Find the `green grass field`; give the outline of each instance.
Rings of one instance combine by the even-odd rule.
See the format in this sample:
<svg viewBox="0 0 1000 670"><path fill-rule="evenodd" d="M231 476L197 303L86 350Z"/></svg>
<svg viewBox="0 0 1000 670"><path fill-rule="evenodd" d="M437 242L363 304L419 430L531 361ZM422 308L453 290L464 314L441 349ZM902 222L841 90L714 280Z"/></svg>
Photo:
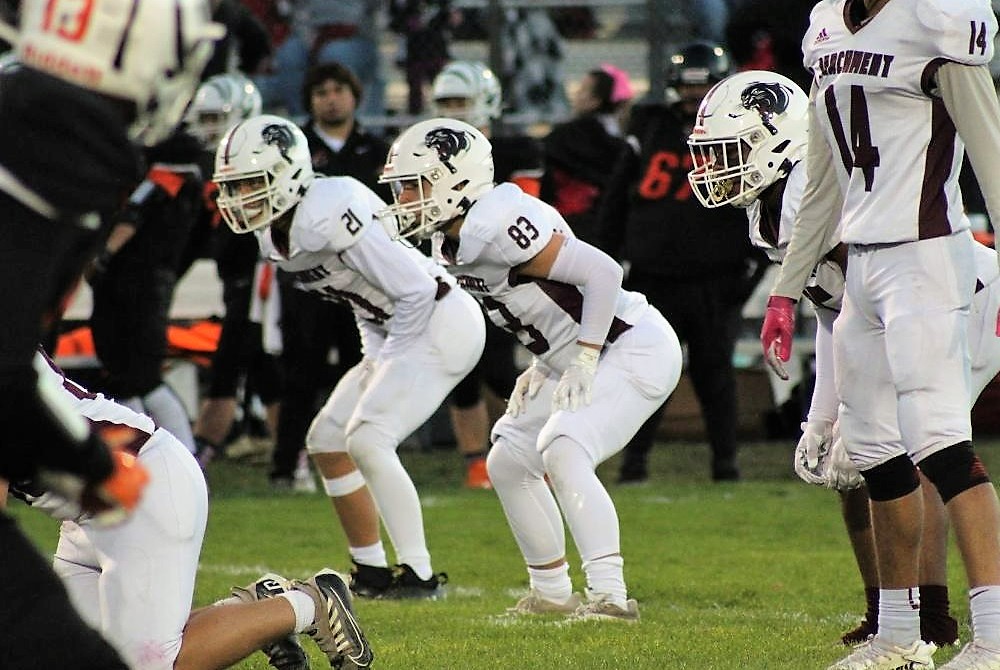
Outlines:
<svg viewBox="0 0 1000 670"><path fill-rule="evenodd" d="M427 534L436 569L450 574L448 598L433 602L356 601L357 610L376 653L375 667L384 670L450 669L491 670L506 668L563 670L687 668L697 670L824 668L845 653L837 642L841 632L854 625L865 607L863 594L840 518L835 494L800 483L790 471L790 443L746 444L742 453L744 482L714 485L707 477L707 447L693 443L660 444L654 454L651 483L639 487L609 487L618 507L630 594L639 600L642 620L634 625L606 622L565 624L560 617L511 619L502 614L527 588L526 574L494 493L461 490L461 461L452 451L401 452L423 498ZM262 468L222 461L212 465L209 525L201 558L195 606L226 596L231 585L248 583L267 570L302 578L325 566L345 571L350 567L345 542L324 495L271 494ZM51 521L15 502L11 510L46 552L54 548L56 527ZM953 614L960 619L963 642L969 637L964 578L954 549L949 563ZM1000 473L1000 443L979 441L984 460ZM316 669L328 666L311 641L302 640ZM236 668L267 668L265 657L258 653ZM614 482L617 462L612 460L599 470L605 481ZM577 557L571 558L575 588L584 587ZM955 652L943 649L936 654L939 665Z"/></svg>

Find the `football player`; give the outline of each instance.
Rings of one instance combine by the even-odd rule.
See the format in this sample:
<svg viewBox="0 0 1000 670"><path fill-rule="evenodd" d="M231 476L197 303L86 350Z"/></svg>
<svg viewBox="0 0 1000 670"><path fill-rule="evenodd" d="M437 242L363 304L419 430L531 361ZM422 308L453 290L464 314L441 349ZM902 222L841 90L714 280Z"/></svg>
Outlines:
<svg viewBox="0 0 1000 670"><path fill-rule="evenodd" d="M498 182L512 181L532 195L538 195L542 170L541 148L530 136L504 135L493 137L491 126L501 117L502 91L498 78L483 62L458 60L450 62L434 79L432 89L432 106L434 115L462 120L479 129L493 143L494 179ZM449 398L450 417L458 448L466 462L466 488L487 489L491 487L485 461L488 446L490 420L482 389L483 383L498 398L507 398L514 386L516 371L514 360L514 338L487 322L487 337L483 355L473 372L458 384Z"/></svg>
<svg viewBox="0 0 1000 670"><path fill-rule="evenodd" d="M252 391L259 394L266 408L269 427L273 437L280 390L279 372L276 359L264 351L262 323L251 318L251 311L260 299L259 285L269 271L259 259L258 246L252 236L238 236L222 223L215 202L218 186L207 180L204 195L205 206L199 226L213 237L213 254L223 289L224 314L218 346L212 357L209 384L193 429L197 456L203 467L221 451L232 428L237 409L236 392L242 375L245 384L254 379ZM209 78L199 87L186 116L190 133L200 140L203 150L203 174L212 175L215 151L224 133L239 122L261 114L262 95L250 80L239 74L221 74Z"/></svg>
<svg viewBox="0 0 1000 670"><path fill-rule="evenodd" d="M6 430L0 451L0 476L13 480L43 477L45 473L61 473L47 482L73 482L60 490L73 497L80 491L99 492L105 501L127 508L137 503L144 479L126 477L130 461L110 449L56 397L41 393L32 361L37 343L46 336L65 294L78 279L107 229L104 223L143 175L133 142L151 145L170 134L195 90L201 70L225 31L211 20L208 0L144 1L94 0L83 3L57 2L22 2L19 31L9 30L20 66L7 68L0 74L0 263L5 295L4 337L0 339L0 417ZM74 615L57 578L8 517L0 515L0 560L7 573L0 589L0 667L124 668L112 650ZM60 644L51 644L52 630L59 630Z"/></svg>
<svg viewBox="0 0 1000 670"><path fill-rule="evenodd" d="M689 139L695 169L688 174L695 194L706 208L729 205L746 208L750 226L750 238L778 264L783 258L806 180L805 148L808 136L807 97L793 82L772 72L750 71L731 76L712 89L700 108L697 123ZM858 473L849 462L833 462L843 454L843 443L834 439L838 407L833 371L832 327L843 300L846 247L834 238L802 296L814 304L817 320L816 345L816 380L811 403L795 455L795 470L805 481L839 490L844 518L865 587L868 609L862 625L841 637L846 645L862 642L877 631L878 584L867 492ZM957 622L949 615L945 565L947 521L939 494L930 486L923 487L925 508L921 576L921 633L923 639L941 646L957 641ZM971 404L1000 369L1000 338L982 336L994 327L992 321L1000 295L997 266L991 249L978 244L975 255L978 279L969 334L973 378Z"/></svg>
<svg viewBox="0 0 1000 670"><path fill-rule="evenodd" d="M424 534L420 502L415 487L396 454L398 444L431 416L457 382L472 369L482 352L485 322L477 305L442 268L416 250L392 240L373 215L386 205L376 194L352 177L315 178L306 139L295 123L268 114L240 123L229 131L219 145L214 179L220 188L218 206L224 219L236 233L255 232L263 256L290 275L298 287L351 307L362 338L363 360L343 375L309 429L305 441L346 534L354 567L351 588L358 594L374 597L435 597L440 594L444 574L434 574ZM390 570L379 534L380 514L396 553L398 565Z"/></svg>
<svg viewBox="0 0 1000 670"><path fill-rule="evenodd" d="M76 610L111 642L133 670L225 669L261 648L279 670L302 670L310 667L296 635L307 631L333 663L346 663L348 667L368 667L373 654L353 614L347 584L335 572L323 570L308 581L291 583L277 575L267 575L245 588L234 588L232 597L212 607L191 611L198 562L207 520L208 500L204 477L195 459L179 440L148 417L70 381L42 351L34 361L43 383L131 458L145 465L152 479L134 513L125 522L109 527L101 514L82 513L79 505L54 493L35 490L30 484L14 492L34 507L62 521L53 567L67 588ZM342 637L334 641L334 627Z"/></svg>
<svg viewBox="0 0 1000 670"><path fill-rule="evenodd" d="M942 498L955 531L969 583L973 639L943 669L1000 668L1000 506L995 488L971 444L969 318L976 285L975 248L957 182L964 149L968 151L993 221L1000 220L1000 174L994 160L1000 145L1000 108L988 69L997 28L997 18L986 0L829 0L816 5L803 40L804 63L814 74L807 159L808 177L780 276L771 296L761 332L761 343L768 357L789 360L795 303L837 225L850 263L843 306L833 330L839 425L848 454L867 482L880 578L878 633L833 668L933 668L933 647L920 639L919 547L924 508L917 465Z"/></svg>
<svg viewBox="0 0 1000 670"><path fill-rule="evenodd" d="M637 621L638 605L626 592L615 505L595 473L596 466L620 450L635 431L676 386L681 370L680 343L667 321L638 294L621 290L622 269L610 256L576 239L556 210L509 182L495 186L490 141L477 129L462 121L436 117L408 128L393 144L381 179L393 187L394 203L382 215L402 239L432 238L435 256L480 303L493 322L516 336L536 357L531 366L518 377L505 414L493 427L487 470L528 568L532 591L513 608L520 613L563 612L579 617ZM565 533L560 506L583 561L588 597L584 603L572 590L565 553Z"/></svg>

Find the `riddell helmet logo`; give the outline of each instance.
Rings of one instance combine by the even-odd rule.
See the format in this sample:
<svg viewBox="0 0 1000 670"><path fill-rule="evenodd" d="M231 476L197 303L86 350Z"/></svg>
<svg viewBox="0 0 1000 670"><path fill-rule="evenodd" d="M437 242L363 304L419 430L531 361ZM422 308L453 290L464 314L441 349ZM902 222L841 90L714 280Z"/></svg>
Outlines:
<svg viewBox="0 0 1000 670"><path fill-rule="evenodd" d="M455 175L457 171L450 161L459 154L470 149L471 143L468 133L464 131L460 131L445 127L439 127L428 132L424 139L425 146L435 150L441 163L446 166L451 173Z"/></svg>

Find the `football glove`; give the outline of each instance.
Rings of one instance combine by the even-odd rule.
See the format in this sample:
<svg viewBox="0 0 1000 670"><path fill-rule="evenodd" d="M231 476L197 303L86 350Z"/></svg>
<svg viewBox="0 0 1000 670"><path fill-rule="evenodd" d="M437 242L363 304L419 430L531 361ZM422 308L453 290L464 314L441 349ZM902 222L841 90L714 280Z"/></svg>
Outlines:
<svg viewBox="0 0 1000 670"><path fill-rule="evenodd" d="M528 400L535 397L543 385L547 378L538 366L536 358L529 367L519 375L507 403L506 413L516 418L525 408Z"/></svg>
<svg viewBox="0 0 1000 670"><path fill-rule="evenodd" d="M779 296L769 296L760 337L766 364L783 380L789 379L789 375L782 364L790 359L795 320L795 301L790 298Z"/></svg>
<svg viewBox="0 0 1000 670"><path fill-rule="evenodd" d="M553 393L552 406L553 411L563 410L576 411L579 407L589 405L592 398L592 388L600 353L599 349L584 346L580 346L577 356L570 364L563 373Z"/></svg>
<svg viewBox="0 0 1000 670"><path fill-rule="evenodd" d="M815 485L826 486L827 482L825 474L831 446L833 426L831 422L825 421L802 422L801 427L803 433L794 452L794 469L799 478L807 483Z"/></svg>
<svg viewBox="0 0 1000 670"><path fill-rule="evenodd" d="M111 474L99 483L89 483L78 475L61 471L43 470L39 472L37 486L30 485L19 487L26 495L22 497L33 506L40 504L40 509L57 518L89 518L99 525L112 525L124 521L139 503L144 489L149 481L149 473L133 454L121 449L121 445L131 442L141 432L126 426L103 426L100 431L101 437L108 447L112 464ZM33 502L28 496L37 498Z"/></svg>
<svg viewBox="0 0 1000 670"><path fill-rule="evenodd" d="M825 476L826 481L825 485L829 488L840 491L852 490L863 486L865 482L862 476L847 454L845 446L839 432L839 426L835 423L832 437L832 441Z"/></svg>

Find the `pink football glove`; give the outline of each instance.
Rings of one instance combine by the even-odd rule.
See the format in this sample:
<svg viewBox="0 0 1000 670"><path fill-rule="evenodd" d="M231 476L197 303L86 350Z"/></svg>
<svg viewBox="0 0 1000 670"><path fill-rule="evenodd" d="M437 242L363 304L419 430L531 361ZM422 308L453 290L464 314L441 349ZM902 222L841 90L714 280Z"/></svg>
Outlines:
<svg viewBox="0 0 1000 670"><path fill-rule="evenodd" d="M760 337L765 359L769 367L784 381L790 377L782 364L790 359L795 319L795 301L790 298L779 296L770 296L767 306Z"/></svg>

